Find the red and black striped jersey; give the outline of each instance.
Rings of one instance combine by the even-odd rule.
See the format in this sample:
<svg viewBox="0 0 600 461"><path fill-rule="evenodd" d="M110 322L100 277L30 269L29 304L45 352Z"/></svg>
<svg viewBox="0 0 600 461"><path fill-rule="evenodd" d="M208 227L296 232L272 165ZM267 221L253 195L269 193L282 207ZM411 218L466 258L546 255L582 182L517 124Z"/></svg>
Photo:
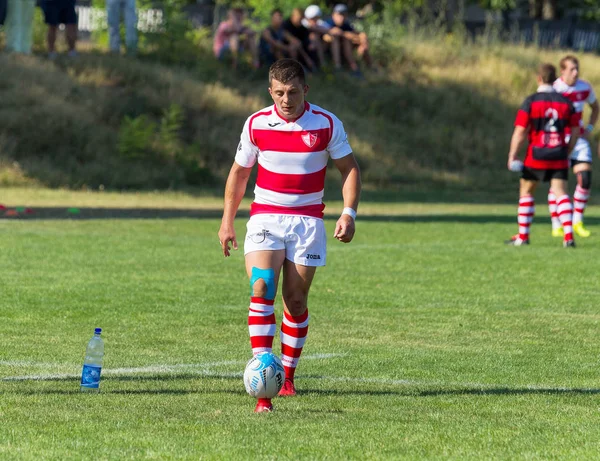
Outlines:
<svg viewBox="0 0 600 461"><path fill-rule="evenodd" d="M576 111L571 100L552 90L549 85L547 90L542 90L526 98L517 114L515 126L521 126L529 129L528 134L529 144L524 163L526 167L537 169L561 169L568 168L568 144L566 140L566 129L573 126L578 126L581 114Z"/></svg>

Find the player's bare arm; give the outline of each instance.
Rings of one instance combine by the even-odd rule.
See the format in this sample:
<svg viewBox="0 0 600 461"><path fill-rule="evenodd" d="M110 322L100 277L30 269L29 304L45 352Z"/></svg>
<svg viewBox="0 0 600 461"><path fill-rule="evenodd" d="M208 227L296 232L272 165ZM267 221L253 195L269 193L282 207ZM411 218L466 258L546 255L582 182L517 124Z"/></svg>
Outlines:
<svg viewBox="0 0 600 461"><path fill-rule="evenodd" d="M580 136L580 132L579 125L578 123L571 126L571 135L567 148L568 149L568 153L571 154Z"/></svg>
<svg viewBox="0 0 600 461"><path fill-rule="evenodd" d="M353 154L351 154L333 161L342 175L342 192L345 210L350 209L356 212L359 202L361 187L360 170L357 162ZM334 238L344 243L348 243L353 239L355 231L355 226L354 217L344 212L337 221L334 233Z"/></svg>
<svg viewBox="0 0 600 461"><path fill-rule="evenodd" d="M585 132L585 138L588 140L594 127L597 122L600 115L600 104L597 100L590 104L591 112L589 120Z"/></svg>
<svg viewBox="0 0 600 461"><path fill-rule="evenodd" d="M517 159L518 153L521 147L526 140L527 136L527 128L520 126L515 126L511 140L509 153L508 154L508 159L507 166L510 171L511 167L511 163Z"/></svg>
<svg viewBox="0 0 600 461"><path fill-rule="evenodd" d="M234 226L234 219L246 189L248 181L252 168L246 168L234 162L227 179L224 197L224 209L221 226L218 234L223 253L225 257L230 256L231 249L229 245L231 242L233 249L237 250L238 248Z"/></svg>

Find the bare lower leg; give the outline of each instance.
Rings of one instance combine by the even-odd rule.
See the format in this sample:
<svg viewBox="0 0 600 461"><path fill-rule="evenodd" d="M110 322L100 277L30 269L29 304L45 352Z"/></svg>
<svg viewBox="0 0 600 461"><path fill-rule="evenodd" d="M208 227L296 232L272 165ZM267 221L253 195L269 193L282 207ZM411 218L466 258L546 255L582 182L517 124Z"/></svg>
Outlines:
<svg viewBox="0 0 600 461"><path fill-rule="evenodd" d="M320 37L315 37L314 39L310 39L312 40L312 44L317 55L319 61L319 65L321 66L325 65L325 52L322 40L321 41Z"/></svg>
<svg viewBox="0 0 600 461"><path fill-rule="evenodd" d="M362 58L365 63L369 68L372 67L372 59L371 57L368 49L364 49L361 56L362 56Z"/></svg>
<svg viewBox="0 0 600 461"><path fill-rule="evenodd" d="M54 53L55 51L55 47L57 31L57 26L49 26L48 29L46 38L47 40L47 48L49 53Z"/></svg>
<svg viewBox="0 0 600 461"><path fill-rule="evenodd" d="M257 43L253 35L246 40L246 44L251 54L253 67L257 68L260 66L260 62L258 54L258 48Z"/></svg>
<svg viewBox="0 0 600 461"><path fill-rule="evenodd" d="M77 36L77 24L70 24L66 25L66 35L69 51L74 51L76 46Z"/></svg>
<svg viewBox="0 0 600 461"><path fill-rule="evenodd" d="M239 36L237 35L232 35L229 40L230 49L232 57L232 64L233 70L237 68L238 61L239 47Z"/></svg>
<svg viewBox="0 0 600 461"><path fill-rule="evenodd" d="M344 56L350 67L352 71L356 71L358 70L358 66L354 58L352 44L349 40L345 39L343 41L343 52Z"/></svg>
<svg viewBox="0 0 600 461"><path fill-rule="evenodd" d="M331 52L334 65L335 69L341 69L342 65L341 60L341 49L340 38L338 37L334 37L331 43Z"/></svg>

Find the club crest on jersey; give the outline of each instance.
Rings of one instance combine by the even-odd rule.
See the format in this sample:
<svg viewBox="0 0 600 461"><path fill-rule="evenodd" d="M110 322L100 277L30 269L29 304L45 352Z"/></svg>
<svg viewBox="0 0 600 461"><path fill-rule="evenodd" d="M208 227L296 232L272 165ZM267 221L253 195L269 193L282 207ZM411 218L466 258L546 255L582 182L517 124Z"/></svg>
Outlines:
<svg viewBox="0 0 600 461"><path fill-rule="evenodd" d="M316 143L318 138L317 134L309 132L308 132L300 136L305 144L306 145L310 148L314 147Z"/></svg>

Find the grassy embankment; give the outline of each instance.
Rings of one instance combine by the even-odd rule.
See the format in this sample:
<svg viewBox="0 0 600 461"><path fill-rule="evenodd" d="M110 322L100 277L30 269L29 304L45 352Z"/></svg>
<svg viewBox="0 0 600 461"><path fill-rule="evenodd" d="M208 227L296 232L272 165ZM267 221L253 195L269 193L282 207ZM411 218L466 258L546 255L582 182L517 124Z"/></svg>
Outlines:
<svg viewBox="0 0 600 461"><path fill-rule="evenodd" d="M250 113L268 104L265 71L234 73L206 56L193 68L166 67L146 59L132 60L91 52L74 59L49 62L40 57L0 57L0 186L30 185L92 189L145 189L214 190L220 188L233 156L243 122ZM309 100L336 113L343 120L363 170L367 198L387 200L399 197L412 200L475 201L511 200L516 178L503 170L514 114L523 97L536 88L531 72L542 59L557 63L564 52L509 46L500 47L460 46L454 43L407 41L399 43L386 72L361 82L342 76L323 75L311 77ZM600 84L600 58L586 54L581 60L582 74L596 86ZM331 184L337 191L335 174L331 175Z"/></svg>

